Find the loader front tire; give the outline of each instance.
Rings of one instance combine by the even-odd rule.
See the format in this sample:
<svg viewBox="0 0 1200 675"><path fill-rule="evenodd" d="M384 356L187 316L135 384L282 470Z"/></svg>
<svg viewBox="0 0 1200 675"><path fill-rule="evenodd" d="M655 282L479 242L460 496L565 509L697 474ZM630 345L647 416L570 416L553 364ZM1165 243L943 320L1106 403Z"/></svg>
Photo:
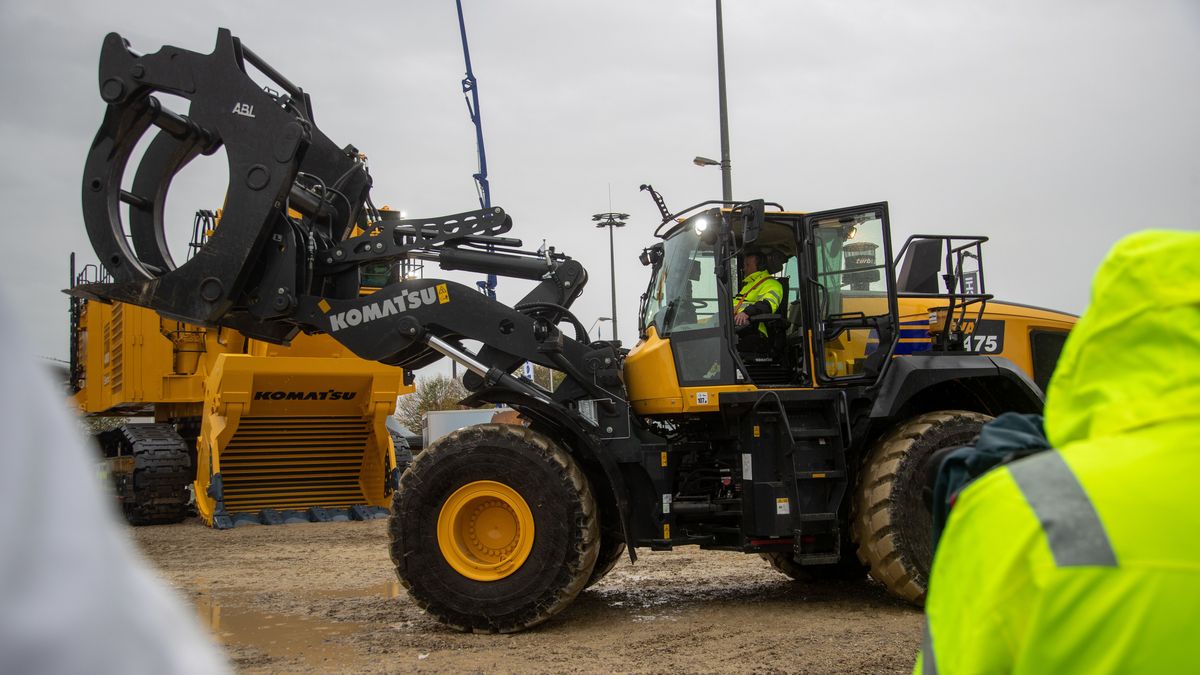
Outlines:
<svg viewBox="0 0 1200 675"><path fill-rule="evenodd" d="M918 605L923 604L933 555L931 515L922 496L929 457L939 449L968 445L992 417L969 411L939 411L923 414L897 426L872 448L861 471L855 495L853 530L860 560L870 567L871 576L884 585L891 594Z"/></svg>
<svg viewBox="0 0 1200 675"><path fill-rule="evenodd" d="M416 603L445 624L465 632L511 633L537 625L563 610L588 583L596 563L600 542L597 506L583 471L569 454L545 436L518 425L482 424L454 431L418 454L395 492L390 523L391 555L398 577Z"/></svg>

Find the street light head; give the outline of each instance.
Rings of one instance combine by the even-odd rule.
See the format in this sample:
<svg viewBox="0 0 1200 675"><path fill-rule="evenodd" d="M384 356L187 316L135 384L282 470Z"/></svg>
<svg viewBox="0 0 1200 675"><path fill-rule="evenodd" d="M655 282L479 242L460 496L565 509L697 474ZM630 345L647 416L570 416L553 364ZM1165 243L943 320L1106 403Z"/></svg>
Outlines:
<svg viewBox="0 0 1200 675"><path fill-rule="evenodd" d="M698 166L719 166L721 162L705 157L701 156L697 156L693 159L693 163Z"/></svg>
<svg viewBox="0 0 1200 675"><path fill-rule="evenodd" d="M601 213L592 216L592 220L597 222L596 228L611 227L624 227L626 224L625 220L629 218L629 214L619 213Z"/></svg>
<svg viewBox="0 0 1200 675"><path fill-rule="evenodd" d="M597 325L604 322L610 322L612 321L611 317L598 317L591 326L588 330L589 335L595 330Z"/></svg>

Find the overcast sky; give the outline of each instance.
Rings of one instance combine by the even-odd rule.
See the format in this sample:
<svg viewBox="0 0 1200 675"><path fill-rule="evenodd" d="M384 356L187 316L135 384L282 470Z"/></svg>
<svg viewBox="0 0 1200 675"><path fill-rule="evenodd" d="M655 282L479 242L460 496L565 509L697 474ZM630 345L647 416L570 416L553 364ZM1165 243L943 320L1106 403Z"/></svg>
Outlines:
<svg viewBox="0 0 1200 675"><path fill-rule="evenodd" d="M897 2L725 0L724 12L734 197L777 200L790 210L810 211L888 200L897 241L914 232L985 234L988 290L1005 299L1079 312L1086 306L1090 276L1106 250L1122 235L1146 227L1200 229L1200 2ZM83 161L104 111L95 78L102 36L116 30L144 53L168 44L208 53L219 27L229 27L243 42L312 95L318 125L339 145L354 144L369 156L376 202L422 217L476 209L474 136L459 85L464 69L453 1L187 3L118 1L41 3L3 0L0 4L0 143L6 262L0 270L5 303L44 356L66 358L68 253L92 259L78 205ZM674 209L721 195L719 169L692 165L695 154L719 158L714 3L703 0L610 0L599 2L464 0L473 62L479 85L494 203L513 215L516 235L534 249L544 240L584 262L592 281L575 308L586 326L610 313L607 234L591 225L591 214L612 210L631 214L630 226L616 232L619 335L629 345L636 339L635 312L648 275L635 259L660 218L639 184L652 182ZM220 161L201 158L172 189L169 206L176 245L186 241L195 209L220 206L226 177ZM501 280L501 298L512 302L530 288L527 282Z"/></svg>

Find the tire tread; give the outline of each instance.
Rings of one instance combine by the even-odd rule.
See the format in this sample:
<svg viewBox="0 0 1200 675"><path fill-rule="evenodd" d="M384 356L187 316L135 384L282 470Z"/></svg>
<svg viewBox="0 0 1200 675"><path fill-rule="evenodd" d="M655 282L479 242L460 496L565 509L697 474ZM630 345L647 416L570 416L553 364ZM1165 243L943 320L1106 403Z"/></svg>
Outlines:
<svg viewBox="0 0 1200 675"><path fill-rule="evenodd" d="M981 424L991 420L989 416L969 411L949 410L922 414L898 426L882 438L869 454L864 464L855 498L855 512L860 515L854 518L852 526L854 538L858 543L858 558L871 569L870 575L883 584L893 595L917 604L923 604L927 581L906 554L901 534L894 519L897 515L893 509L897 480L905 463L904 459L927 434L951 424Z"/></svg>

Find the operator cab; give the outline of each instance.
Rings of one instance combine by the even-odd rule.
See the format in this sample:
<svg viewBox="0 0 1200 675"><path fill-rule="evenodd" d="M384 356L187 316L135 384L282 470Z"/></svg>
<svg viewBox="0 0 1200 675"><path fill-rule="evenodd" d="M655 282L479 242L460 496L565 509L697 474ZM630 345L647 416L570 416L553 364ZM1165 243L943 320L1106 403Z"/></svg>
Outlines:
<svg viewBox="0 0 1200 675"><path fill-rule="evenodd" d="M731 208L710 208L675 222L662 236L663 241L643 251L642 262L653 267L650 285L643 299L640 325L643 339L669 340L680 387L752 384L761 387L798 387L855 382L875 378L891 351L896 333L896 310L886 203L811 214L770 210L759 200ZM761 304L747 326L736 326L734 319L747 273L747 257L755 255L751 268L765 269L781 288L782 298L770 312Z"/></svg>

